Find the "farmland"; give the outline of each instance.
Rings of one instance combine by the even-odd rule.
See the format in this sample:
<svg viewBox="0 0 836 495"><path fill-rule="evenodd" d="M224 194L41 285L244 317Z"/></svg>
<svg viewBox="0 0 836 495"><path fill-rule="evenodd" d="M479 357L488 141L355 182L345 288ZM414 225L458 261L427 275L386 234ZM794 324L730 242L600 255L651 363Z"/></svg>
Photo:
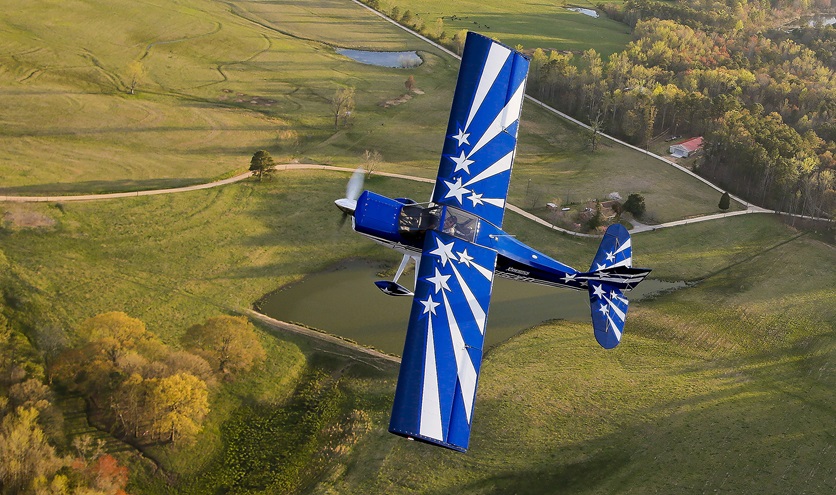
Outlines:
<svg viewBox="0 0 836 495"><path fill-rule="evenodd" d="M471 451L463 455L404 440L385 433L398 368L329 344L260 327L268 360L249 374L211 388L209 417L193 443L133 446L88 425L80 398L62 395L67 435L89 432L108 438L108 447L130 470L129 493L203 493L225 489L239 493L441 493L455 489L470 493L704 493L828 493L834 491L833 405L836 311L832 232L791 226L772 214L743 216L634 235L635 265L652 267L656 278L690 283L687 288L633 304L623 344L610 353L597 348L588 324L553 321L526 330L487 353L480 380ZM278 159L358 167L364 149L378 149L385 158L381 170L432 177L437 163L458 62L348 1L220 2L190 0L149 6L125 2L68 3L59 14L49 2L30 2L26 9L7 9L2 15L0 90L1 194L53 195L147 189L203 182L244 171L254 150L267 148ZM108 311L123 311L142 321L166 344L177 348L185 329L218 314L238 314L266 293L354 257L394 266L398 256L338 227L339 214L330 203L343 195L348 173L285 170L267 182L247 181L204 191L107 201L1 204L0 254L5 316L30 336L47 324L66 329L70 340L83 320ZM580 130L527 103L509 201L525 207L554 198L584 200L612 193L642 192L654 219L664 222L717 211L718 192L640 153L609 145L594 154L586 150ZM586 266L598 242L559 234L509 213L505 228L536 248L569 264ZM409 71L360 65L333 52L334 47L419 51L425 64ZM346 85L357 88L357 110L352 126L334 129L329 98ZM427 197L429 185L372 175L366 187L391 196ZM495 28L504 42L530 45L514 26L493 15L477 21ZM388 109L378 103L403 94L408 73L425 93ZM147 72L130 96L128 65L139 60ZM438 4L423 0L410 8L447 15ZM524 3L519 12L534 12L535 4ZM58 449L71 450L66 437Z"/></svg>

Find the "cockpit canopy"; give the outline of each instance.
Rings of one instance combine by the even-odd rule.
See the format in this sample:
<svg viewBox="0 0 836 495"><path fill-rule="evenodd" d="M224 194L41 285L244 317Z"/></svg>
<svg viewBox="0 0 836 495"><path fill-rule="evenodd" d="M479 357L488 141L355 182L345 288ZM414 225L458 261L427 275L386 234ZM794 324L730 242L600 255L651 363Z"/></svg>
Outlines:
<svg viewBox="0 0 836 495"><path fill-rule="evenodd" d="M442 206L424 203L420 204L416 203L403 206L399 218L399 229L402 235L411 235L420 234L430 230L434 230L438 228L442 211Z"/></svg>
<svg viewBox="0 0 836 495"><path fill-rule="evenodd" d="M406 205L402 208L399 219L399 229L401 234L405 236L417 236L422 235L429 230L439 230L447 234L473 243L479 230L480 220L476 215L454 207L431 204L414 204Z"/></svg>

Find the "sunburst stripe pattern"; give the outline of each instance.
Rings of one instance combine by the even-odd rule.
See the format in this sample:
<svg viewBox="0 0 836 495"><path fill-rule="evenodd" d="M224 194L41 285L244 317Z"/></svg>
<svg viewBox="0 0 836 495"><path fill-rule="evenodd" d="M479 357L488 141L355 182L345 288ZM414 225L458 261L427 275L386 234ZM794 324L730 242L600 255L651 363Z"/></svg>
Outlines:
<svg viewBox="0 0 836 495"><path fill-rule="evenodd" d="M432 199L436 203L454 205L483 217L495 225L501 226L504 215L505 201L515 154L520 115L525 93L525 85L529 63L524 56L490 39L474 33L469 33L464 52L437 180Z"/></svg>
<svg viewBox="0 0 836 495"><path fill-rule="evenodd" d="M497 255L495 251L431 230L426 237L406 340L389 431L462 450L466 449L468 444L489 304Z"/></svg>

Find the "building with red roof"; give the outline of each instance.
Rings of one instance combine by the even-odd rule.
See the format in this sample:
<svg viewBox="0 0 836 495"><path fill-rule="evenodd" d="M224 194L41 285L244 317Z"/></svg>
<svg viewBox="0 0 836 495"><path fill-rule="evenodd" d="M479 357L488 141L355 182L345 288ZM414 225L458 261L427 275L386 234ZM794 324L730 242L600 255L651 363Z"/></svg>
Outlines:
<svg viewBox="0 0 836 495"><path fill-rule="evenodd" d="M671 155L680 158L686 158L701 149L703 145L703 137L696 137L671 146L669 149Z"/></svg>

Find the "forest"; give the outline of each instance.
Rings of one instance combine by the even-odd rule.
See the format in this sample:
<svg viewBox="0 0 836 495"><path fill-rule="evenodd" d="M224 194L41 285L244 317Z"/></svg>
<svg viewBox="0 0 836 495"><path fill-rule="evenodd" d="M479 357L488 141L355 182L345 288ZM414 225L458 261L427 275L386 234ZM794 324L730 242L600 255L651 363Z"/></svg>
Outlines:
<svg viewBox="0 0 836 495"><path fill-rule="evenodd" d="M741 197L766 208L831 219L836 209L836 26L811 24L789 28L805 15L833 10L832 0L628 0L622 3L598 3L598 11L630 27L633 39L624 50L605 59L593 49L577 52L515 46L532 57L528 93L591 126L589 145L594 152L600 131L645 148L654 140L683 135L705 137L704 151L694 166L697 173ZM441 17L430 23L412 12L393 6L387 13L391 18L461 53L466 31L447 36ZM363 0L373 8L382 9L379 0Z"/></svg>
<svg viewBox="0 0 836 495"><path fill-rule="evenodd" d="M602 4L598 7L612 17L632 26L634 40L622 51L604 59L592 49L579 53L533 50L529 92L551 105L591 125L592 133L605 132L646 148L652 139L678 135L704 135L706 146L695 166L698 173L748 200L770 208L806 215L832 217L836 208L836 62L833 49L836 44L836 29L832 26L811 26L788 29L774 27L787 18L797 18L805 6L733 1L727 3L683 1L677 3L630 0L621 5Z"/></svg>
<svg viewBox="0 0 836 495"><path fill-rule="evenodd" d="M70 443L63 414L58 406L55 391L62 397L80 397L85 401L88 420L102 431L106 431L138 449L161 444L192 442L203 427L203 422L210 409L210 391L217 388L219 381L228 380L265 359L265 354L252 324L244 317L217 316L189 328L182 338L183 350L172 349L146 329L144 322L120 312L108 312L88 318L77 329L77 339L73 343L58 326L41 325L35 339L37 346L11 327L0 313L0 386L8 389L8 397L0 397L0 488L5 493L27 492L46 493L124 494L129 471L107 452L105 439L76 434ZM60 456L48 440L58 444L70 454Z"/></svg>

